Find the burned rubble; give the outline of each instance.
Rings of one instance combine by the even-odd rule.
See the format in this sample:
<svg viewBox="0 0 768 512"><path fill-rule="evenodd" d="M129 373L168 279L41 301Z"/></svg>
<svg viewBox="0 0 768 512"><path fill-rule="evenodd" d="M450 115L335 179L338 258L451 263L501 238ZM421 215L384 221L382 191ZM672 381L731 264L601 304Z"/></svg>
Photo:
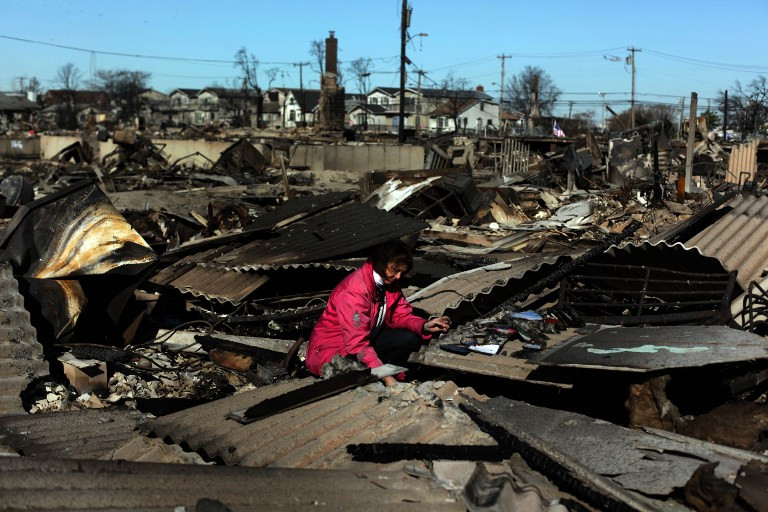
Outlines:
<svg viewBox="0 0 768 512"><path fill-rule="evenodd" d="M765 310L768 269L764 215L766 197L756 145L730 148L702 138L690 152L649 124L604 140L589 134L574 138L444 136L402 144L234 134L226 140L160 140L126 129L103 141L47 136L48 158L3 160L0 284L0 445L10 457L0 457L1 493L13 507L47 506L34 490L51 488L51 499L82 492L88 479L104 472L108 482L93 495L107 507L144 506L135 489L160 475L180 486L155 506L183 503L190 510L206 498L243 511L278 504L291 492L284 480L303 481L301 503L353 504L333 488L357 489L360 509L409 504L415 509L504 510L526 498L544 510L764 510L768 461L768 314ZM393 238L407 242L416 257L404 294L423 316L450 316L453 327L412 354L405 380L390 388L353 364L316 379L305 369L306 342L334 287L367 259L374 246ZM45 477L21 491L21 474L44 473ZM243 493L238 485L262 488L260 500ZM693 154L694 176L685 176L687 155ZM70 506L88 508L94 503L80 496ZM108 495L119 480L125 484L115 496Z"/></svg>

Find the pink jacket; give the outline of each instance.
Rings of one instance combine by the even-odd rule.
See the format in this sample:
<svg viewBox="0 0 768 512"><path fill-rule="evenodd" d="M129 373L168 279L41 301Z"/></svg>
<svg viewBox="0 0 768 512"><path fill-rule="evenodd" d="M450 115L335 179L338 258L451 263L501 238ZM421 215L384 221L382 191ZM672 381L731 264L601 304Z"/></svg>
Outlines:
<svg viewBox="0 0 768 512"><path fill-rule="evenodd" d="M371 262L366 262L363 266L345 278L331 293L327 306L314 328L309 340L306 359L306 364L309 371L317 375L321 374L322 366L333 358L337 354L344 356L351 354L371 369L383 364L370 344L370 333L375 321L377 309L376 287ZM413 314L412 308L400 290L386 292L386 308L385 327L397 329L407 329L420 334L422 327L426 320ZM430 339L431 335L421 335L425 340Z"/></svg>

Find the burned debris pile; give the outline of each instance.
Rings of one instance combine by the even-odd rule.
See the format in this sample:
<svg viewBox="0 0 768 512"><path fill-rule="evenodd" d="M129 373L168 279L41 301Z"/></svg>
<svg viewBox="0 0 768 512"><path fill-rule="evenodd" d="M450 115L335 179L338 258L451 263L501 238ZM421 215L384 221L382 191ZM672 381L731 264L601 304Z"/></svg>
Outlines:
<svg viewBox="0 0 768 512"><path fill-rule="evenodd" d="M184 481L179 464L190 465L189 482L216 482L218 491L178 487L166 501L191 508L208 498L244 510L286 503L285 477L297 480L312 497L296 497L299 505L352 503L339 486L357 489L359 506L408 503L465 510L505 510L527 498L539 510L765 510L768 436L768 249L765 243L766 180L759 145L721 146L704 137L691 148L666 138L659 125L646 125L607 140L594 137L438 137L401 145L324 138L234 137L225 141L159 140L125 129L102 141L47 136L43 158L2 160L0 246L0 446L15 457L1 457L0 473L15 483L25 471L43 472L37 493L77 492L89 476L105 472L113 484L120 478L123 504L148 505L128 491L159 471L170 481ZM307 342L336 285L365 262L375 247L393 238L406 242L416 258L403 293L423 317L449 316L452 327L411 355L405 378L390 388L353 363L317 379L306 370ZM44 503L42 498L11 483L0 489L17 507ZM235 491L233 481L264 488L261 501ZM93 491L106 509L118 498ZM72 507L93 507L85 497Z"/></svg>

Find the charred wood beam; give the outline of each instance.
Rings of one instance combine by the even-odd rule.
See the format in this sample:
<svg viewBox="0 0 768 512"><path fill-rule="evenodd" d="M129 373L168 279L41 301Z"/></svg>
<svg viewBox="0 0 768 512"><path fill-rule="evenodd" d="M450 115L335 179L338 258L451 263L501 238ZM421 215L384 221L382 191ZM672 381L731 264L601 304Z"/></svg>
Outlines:
<svg viewBox="0 0 768 512"><path fill-rule="evenodd" d="M512 456L513 452L509 447L501 447L494 445L455 445L412 443L373 443L369 444L352 444L347 447L347 451L355 461L361 461L379 463L389 463L407 460L462 460L500 462Z"/></svg>
<svg viewBox="0 0 768 512"><path fill-rule="evenodd" d="M360 370L338 375L303 388L297 389L275 397L267 399L240 412L232 412L227 417L243 424L247 424L333 396L350 389L356 388L378 380L378 376L373 375L367 370Z"/></svg>

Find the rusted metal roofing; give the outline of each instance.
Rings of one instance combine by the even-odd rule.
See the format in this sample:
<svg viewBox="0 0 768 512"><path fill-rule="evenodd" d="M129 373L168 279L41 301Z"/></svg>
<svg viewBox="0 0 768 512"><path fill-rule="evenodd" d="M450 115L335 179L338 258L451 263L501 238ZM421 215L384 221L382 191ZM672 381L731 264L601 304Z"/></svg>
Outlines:
<svg viewBox="0 0 768 512"><path fill-rule="evenodd" d="M243 393L149 421L141 429L195 450L212 459L221 460L230 465L256 466L333 468L351 464L351 458L347 451L347 445L371 443L421 443L455 445L494 446L495 441L477 428L455 403L460 400L455 384L448 382L428 382L418 386L408 383L386 389L379 383L349 391L245 425L226 418L229 413L247 408L262 401L311 384L314 378L295 381L289 381Z"/></svg>
<svg viewBox="0 0 768 512"><path fill-rule="evenodd" d="M48 374L48 363L42 359L43 349L37 340L35 328L30 324L30 315L24 307L24 300L18 290L18 283L14 278L11 264L6 260L0 262L0 333L0 413L24 413L21 394L34 379Z"/></svg>
<svg viewBox="0 0 768 512"><path fill-rule="evenodd" d="M311 217L293 223L279 230L279 236L266 240L259 240L249 243L213 260L225 267L239 270L249 268L254 265L279 265L315 262L348 255L370 248L391 238L396 238L415 233L427 227L425 223L406 218L352 201L321 212Z"/></svg>
<svg viewBox="0 0 768 512"><path fill-rule="evenodd" d="M764 196L757 197L738 195L724 206L733 208L725 216L687 241L682 243L687 247L695 247L703 254L719 259L727 270L734 270L738 272L737 279L742 288L746 289L751 281L760 279L768 265L768 197Z"/></svg>
<svg viewBox="0 0 768 512"><path fill-rule="evenodd" d="M414 478L402 471L328 470L229 467L106 461L43 459L35 457L0 457L0 502L4 509L49 511L72 510L132 510L157 511L230 510L234 512L327 509L344 512L405 510L410 511L463 511L467 508L462 498L434 485L431 480Z"/></svg>
<svg viewBox="0 0 768 512"><path fill-rule="evenodd" d="M139 434L135 427L147 420L148 415L136 411L105 409L86 409L82 410L0 417L0 443L11 447L20 454L26 456L89 459L97 459L111 452Z"/></svg>
<svg viewBox="0 0 768 512"><path fill-rule="evenodd" d="M453 309L457 309L463 302L472 302L480 295L502 294L506 296L512 295L518 291L514 286L515 282L523 278L530 272L550 273L560 265L571 258L563 256L528 255L514 260L497 263L458 273L445 277L409 296L408 300L413 306L421 309L432 315L442 315Z"/></svg>

